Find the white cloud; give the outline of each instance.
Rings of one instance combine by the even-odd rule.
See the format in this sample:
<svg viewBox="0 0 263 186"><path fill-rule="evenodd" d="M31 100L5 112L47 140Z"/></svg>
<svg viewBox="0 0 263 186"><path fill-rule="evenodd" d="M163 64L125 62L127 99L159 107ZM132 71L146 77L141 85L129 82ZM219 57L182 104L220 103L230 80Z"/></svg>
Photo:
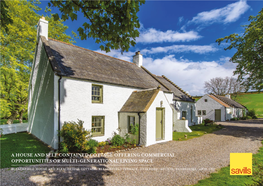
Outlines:
<svg viewBox="0 0 263 186"><path fill-rule="evenodd" d="M171 52L178 53L187 52L191 52L195 53L202 54L210 52L214 52L218 50L218 49L211 45L171 45L173 46L158 47L147 49L140 50L142 54L147 54L164 53Z"/></svg>
<svg viewBox="0 0 263 186"><path fill-rule="evenodd" d="M147 68L151 73L158 75L164 75L170 79L185 91L189 92L189 94L194 96L197 95L204 95L204 82L208 81L212 78L217 77L221 77L232 76L234 71L237 65L229 61L230 57L223 57L215 61L194 61L181 57L178 59L173 56L175 55L169 55L159 59L155 59L148 57L143 57L143 66ZM126 52L122 55L119 50L114 50L108 53L99 51L97 52L128 61L132 62L132 58L135 53L133 52Z"/></svg>
<svg viewBox="0 0 263 186"><path fill-rule="evenodd" d="M184 42L193 41L198 39L202 37L195 31L181 32L181 33L176 31L170 30L165 31L165 32L159 30L153 29L155 28L151 28L149 29L140 29L140 33L141 31L139 38L136 39L136 42L145 43L154 43L173 42Z"/></svg>
<svg viewBox="0 0 263 186"><path fill-rule="evenodd" d="M177 59L172 55L160 59L144 58L144 66L151 72L157 75L164 75L170 79L185 91L188 91L192 96L199 95L204 95L204 82L209 80L215 77L221 77L232 76L235 69L235 64L229 62L229 58L223 58L216 61L198 61L196 62L185 59L179 58L181 59Z"/></svg>
<svg viewBox="0 0 263 186"><path fill-rule="evenodd" d="M178 18L178 22L179 26L184 20L184 17L183 16Z"/></svg>
<svg viewBox="0 0 263 186"><path fill-rule="evenodd" d="M240 1L230 4L222 8L218 9L214 9L209 11L205 11L197 14L192 20L187 23L187 25L192 24L198 24L209 25L215 23L222 23L226 24L227 23L234 22L239 19L241 15L245 13L249 8L249 6L246 2L246 0L240 0ZM186 27L182 27L183 29Z"/></svg>
<svg viewBox="0 0 263 186"><path fill-rule="evenodd" d="M105 51L97 50L96 52L100 53L113 57L127 61L133 62L132 61L132 56L136 55L135 54L135 52L124 52L122 55L120 50L111 50L110 52L106 53Z"/></svg>

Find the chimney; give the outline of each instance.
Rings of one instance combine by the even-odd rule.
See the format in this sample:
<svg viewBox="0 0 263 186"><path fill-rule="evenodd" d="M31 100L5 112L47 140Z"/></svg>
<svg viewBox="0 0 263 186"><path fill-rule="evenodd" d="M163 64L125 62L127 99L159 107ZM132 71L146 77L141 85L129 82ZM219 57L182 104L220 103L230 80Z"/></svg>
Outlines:
<svg viewBox="0 0 263 186"><path fill-rule="evenodd" d="M140 66L141 68L143 61L142 53L141 55L139 50L138 53L137 51L133 57L133 63L135 63L139 68Z"/></svg>
<svg viewBox="0 0 263 186"><path fill-rule="evenodd" d="M232 99L231 98L230 94L228 94L224 96L228 98L228 99Z"/></svg>
<svg viewBox="0 0 263 186"><path fill-rule="evenodd" d="M42 36L44 36L48 41L48 21L45 20L45 17L44 17L40 18L40 19L38 23L37 30L37 37Z"/></svg>

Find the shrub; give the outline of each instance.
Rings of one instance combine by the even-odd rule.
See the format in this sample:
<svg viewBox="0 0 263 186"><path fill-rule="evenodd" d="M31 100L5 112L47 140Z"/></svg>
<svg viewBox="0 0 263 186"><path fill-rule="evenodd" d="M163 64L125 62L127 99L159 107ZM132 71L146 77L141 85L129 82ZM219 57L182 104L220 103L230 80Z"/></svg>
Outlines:
<svg viewBox="0 0 263 186"><path fill-rule="evenodd" d="M109 137L106 141L107 146L108 145L111 145L111 139Z"/></svg>
<svg viewBox="0 0 263 186"><path fill-rule="evenodd" d="M247 118L247 116L244 116L239 119L243 120L246 120Z"/></svg>
<svg viewBox="0 0 263 186"><path fill-rule="evenodd" d="M87 143L90 148L97 147L98 147L98 143L99 145L98 141L94 140L95 139L90 139Z"/></svg>
<svg viewBox="0 0 263 186"><path fill-rule="evenodd" d="M64 124L61 130L60 132L59 130L59 134L63 139L63 140L61 144L62 150L66 150L70 152L86 152L89 150L89 146L87 146L87 142L90 137L90 132L86 130L83 126L83 124L84 122L80 120L79 119L77 123L72 121L73 122L64 122Z"/></svg>
<svg viewBox="0 0 263 186"><path fill-rule="evenodd" d="M136 125L131 125L131 134L136 135L138 134L139 130L139 124L134 124Z"/></svg>
<svg viewBox="0 0 263 186"><path fill-rule="evenodd" d="M131 139L128 133L126 134L125 135L125 141L126 143L130 143L131 141Z"/></svg>
<svg viewBox="0 0 263 186"><path fill-rule="evenodd" d="M255 111L256 110L253 109L249 110L247 116L251 116L252 117L256 115Z"/></svg>
<svg viewBox="0 0 263 186"><path fill-rule="evenodd" d="M90 148L87 150L87 153L92 154L96 153L96 149L97 149L99 143L98 142L98 141L91 139L87 142L87 146Z"/></svg>
<svg viewBox="0 0 263 186"><path fill-rule="evenodd" d="M98 145L100 147L107 145L107 142L99 142Z"/></svg>
<svg viewBox="0 0 263 186"><path fill-rule="evenodd" d="M209 124L210 123L214 124L213 123L213 120L207 119L203 120L204 122L204 124L205 126Z"/></svg>
<svg viewBox="0 0 263 186"><path fill-rule="evenodd" d="M252 119L252 117L251 116L247 116L247 119Z"/></svg>
<svg viewBox="0 0 263 186"><path fill-rule="evenodd" d="M115 134L111 140L112 145L115 146L121 146L125 143L125 139L120 136L121 135L116 134L116 136Z"/></svg>
<svg viewBox="0 0 263 186"><path fill-rule="evenodd" d="M258 119L257 116L252 116L252 119Z"/></svg>

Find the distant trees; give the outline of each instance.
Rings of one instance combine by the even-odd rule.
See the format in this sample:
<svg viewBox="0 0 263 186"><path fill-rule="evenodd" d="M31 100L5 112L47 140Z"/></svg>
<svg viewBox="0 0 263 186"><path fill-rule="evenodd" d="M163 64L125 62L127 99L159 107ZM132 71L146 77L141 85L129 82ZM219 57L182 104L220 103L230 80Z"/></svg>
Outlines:
<svg viewBox="0 0 263 186"><path fill-rule="evenodd" d="M245 87L235 78L231 77L224 77L226 78L219 77L215 77L217 78L213 78L208 81L205 82L205 86L204 86L206 94L207 93L212 93L217 95L221 95L232 94L232 97L234 94L234 96L240 92L245 91Z"/></svg>

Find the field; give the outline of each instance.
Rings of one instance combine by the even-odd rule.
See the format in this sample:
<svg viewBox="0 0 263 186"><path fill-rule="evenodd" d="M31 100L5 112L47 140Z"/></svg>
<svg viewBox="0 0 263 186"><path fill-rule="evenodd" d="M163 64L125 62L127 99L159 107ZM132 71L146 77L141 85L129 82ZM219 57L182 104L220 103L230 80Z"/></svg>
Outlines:
<svg viewBox="0 0 263 186"><path fill-rule="evenodd" d="M257 117L262 118L263 118L263 93L261 92L259 93L243 93L237 96L238 97L234 100L236 101L247 107L250 111L250 109L255 109Z"/></svg>

